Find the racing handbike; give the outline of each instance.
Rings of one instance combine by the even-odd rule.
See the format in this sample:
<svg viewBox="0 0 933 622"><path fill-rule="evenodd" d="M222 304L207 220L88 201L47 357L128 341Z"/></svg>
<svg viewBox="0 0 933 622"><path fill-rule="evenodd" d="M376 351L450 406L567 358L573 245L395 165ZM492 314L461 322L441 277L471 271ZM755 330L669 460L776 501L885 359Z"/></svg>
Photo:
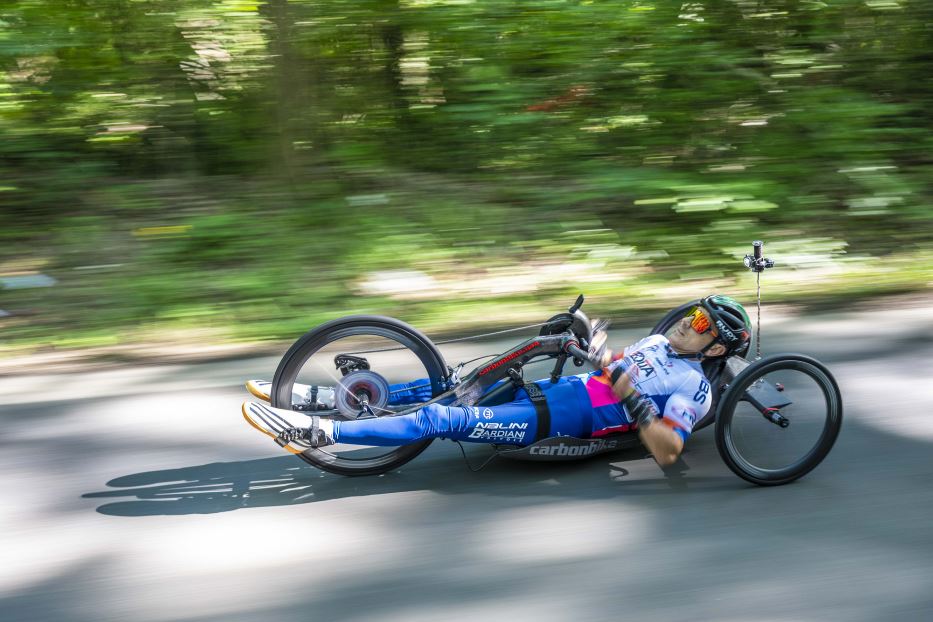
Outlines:
<svg viewBox="0 0 933 622"><path fill-rule="evenodd" d="M463 372L469 362L450 367L436 344L419 330L399 320L384 316L354 315L327 322L304 334L283 356L271 382L254 385L274 407L296 410L341 420L405 415L432 403L479 408L510 401L520 386L534 399L535 383L524 381L523 368L532 363L553 360L550 378L555 383L569 361L578 368L588 363L588 350L595 328L581 308L584 298L581 294L567 312L557 314L541 324L537 335L476 365L470 372ZM794 352L749 358L748 346L727 358L703 360L702 367L711 385L712 403L707 415L694 425L694 432L715 423L716 448L729 468L741 478L762 486L786 484L808 473L826 457L835 441L842 423L842 400L838 385L826 366L813 358ZM396 469L416 457L429 446L433 438L404 445L371 447L339 444L307 450L297 455L316 468L343 475L374 475ZM630 432L594 439L564 437L539 438L526 447L492 446L499 456L529 460L575 460L639 445L637 434ZM698 301L691 301L669 312L653 327L652 334L666 334ZM745 257L746 266L758 274L774 264L761 256L761 242L755 242L754 255ZM408 399L399 401L393 393L403 391ZM759 286L759 327L757 341L760 347L760 290ZM413 387L409 380L424 379Z"/></svg>

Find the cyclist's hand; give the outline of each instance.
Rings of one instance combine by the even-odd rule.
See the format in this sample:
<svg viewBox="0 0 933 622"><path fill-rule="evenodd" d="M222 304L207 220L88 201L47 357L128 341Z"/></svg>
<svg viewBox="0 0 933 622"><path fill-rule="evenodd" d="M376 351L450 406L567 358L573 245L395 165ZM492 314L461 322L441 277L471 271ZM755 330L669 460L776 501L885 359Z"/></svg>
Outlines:
<svg viewBox="0 0 933 622"><path fill-rule="evenodd" d="M632 395L635 391L631 378L625 369L620 365L614 369L610 377L612 381L612 389L613 393L620 401Z"/></svg>
<svg viewBox="0 0 933 622"><path fill-rule="evenodd" d="M606 367L612 360L612 352L606 344L609 335L605 332L609 324L608 320L594 320L592 323L592 337L588 351L588 357L593 366L599 369Z"/></svg>

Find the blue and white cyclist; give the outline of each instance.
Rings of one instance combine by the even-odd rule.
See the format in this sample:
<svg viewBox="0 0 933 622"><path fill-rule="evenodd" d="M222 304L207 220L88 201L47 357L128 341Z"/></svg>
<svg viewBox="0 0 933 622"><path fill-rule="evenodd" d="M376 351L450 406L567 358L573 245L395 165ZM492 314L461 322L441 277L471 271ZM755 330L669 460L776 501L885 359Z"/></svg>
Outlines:
<svg viewBox="0 0 933 622"><path fill-rule="evenodd" d="M728 296L714 295L704 298L666 335L651 335L631 345L615 357L604 345L605 338L594 340L593 358L602 362L598 371L562 377L554 384L548 379L536 382L545 395L550 413L550 428L545 436L571 436L579 438L596 438L635 429L660 466L675 463L696 422L708 412L711 402L711 386L700 365L702 359L726 356L747 346L750 336L750 320L743 306ZM524 389L518 388L511 402L479 408L430 404L406 415L343 421L338 421L250 402L243 403L243 415L251 425L293 453L337 443L377 446L401 445L429 438L445 438L461 441L523 446L531 444L537 436L538 412ZM398 402L424 400L403 390L406 385L393 385L392 392ZM408 386L424 385L423 381L415 381Z"/></svg>

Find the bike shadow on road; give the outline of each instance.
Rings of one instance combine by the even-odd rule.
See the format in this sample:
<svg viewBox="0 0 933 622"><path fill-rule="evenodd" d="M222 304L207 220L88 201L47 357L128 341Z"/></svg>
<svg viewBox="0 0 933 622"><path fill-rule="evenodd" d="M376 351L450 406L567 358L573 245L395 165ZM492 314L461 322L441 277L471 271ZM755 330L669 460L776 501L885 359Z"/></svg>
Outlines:
<svg viewBox="0 0 933 622"><path fill-rule="evenodd" d="M291 505L369 495L424 491L452 495L480 494L484 496L568 498L600 496L611 497L619 494L618 485L630 486L635 495L641 489L653 492L684 490L694 487L734 488L739 485L735 479L726 475L709 477L699 474L687 476L691 467L682 459L662 472L641 447L580 461L559 463L524 462L500 459L478 472L470 471L459 456L443 451L384 475L363 477L345 477L320 471L289 456L229 462L217 462L179 468L143 472L122 476L107 482L107 490L84 493L81 498L109 500L95 509L101 514L130 517L137 516L204 514L224 512L245 508ZM480 448L467 453L474 466L487 456ZM646 480L631 476L633 471L652 475Z"/></svg>

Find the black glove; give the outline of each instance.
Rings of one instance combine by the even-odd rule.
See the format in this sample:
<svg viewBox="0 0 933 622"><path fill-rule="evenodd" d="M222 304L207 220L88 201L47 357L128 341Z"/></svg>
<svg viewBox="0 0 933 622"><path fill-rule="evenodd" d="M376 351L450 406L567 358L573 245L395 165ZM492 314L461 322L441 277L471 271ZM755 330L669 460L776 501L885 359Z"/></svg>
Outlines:
<svg viewBox="0 0 933 622"><path fill-rule="evenodd" d="M652 401L648 397L640 396L635 391L622 400L629 414L637 424L640 430L650 425L659 418L660 414Z"/></svg>

